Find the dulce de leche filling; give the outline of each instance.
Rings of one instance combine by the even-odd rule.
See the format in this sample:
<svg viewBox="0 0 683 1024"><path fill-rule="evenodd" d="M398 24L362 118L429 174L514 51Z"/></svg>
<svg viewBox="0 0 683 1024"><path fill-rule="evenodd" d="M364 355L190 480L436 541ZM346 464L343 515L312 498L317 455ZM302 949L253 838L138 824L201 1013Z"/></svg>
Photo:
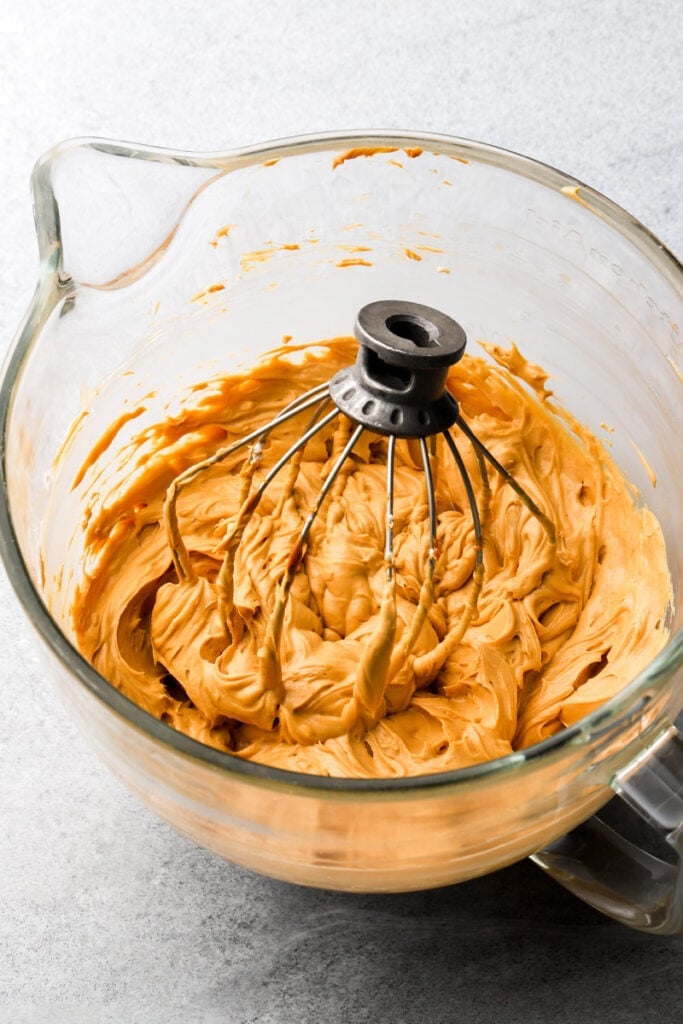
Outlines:
<svg viewBox="0 0 683 1024"><path fill-rule="evenodd" d="M278 350L247 373L199 383L183 412L135 435L124 453L126 467L106 497L95 500L87 483L92 464L111 443L96 445L78 477L86 507L84 571L72 605L78 647L104 677L145 709L187 735L243 758L304 773L338 776L388 777L440 772L492 759L547 738L591 711L632 680L666 642L665 613L671 594L662 533L651 511L636 507L626 482L598 441L552 401L543 371L512 350L484 345L494 362L467 355L450 373L448 384L468 425L532 498L555 528L549 531L494 469L484 481L475 451L456 425L451 431L465 462L483 518L483 579L477 580L473 518L462 478L442 437L430 448L439 523L432 585L429 578L430 530L425 473L418 441L396 442L393 521L394 583L388 585L385 554L387 438L364 432L320 508L285 604L278 590L302 527L329 471L350 436L352 424L338 414L268 486L240 538L234 534L240 508L276 462L310 425L310 411L271 431L259 464L249 463L245 449L198 473L178 497L176 538L162 512L167 489L179 473L270 420L298 396L355 359L356 342L341 337L302 351ZM273 643L273 619L284 610L281 638ZM226 584L225 554L233 545L234 570ZM186 548L185 564L178 557L177 536Z"/></svg>

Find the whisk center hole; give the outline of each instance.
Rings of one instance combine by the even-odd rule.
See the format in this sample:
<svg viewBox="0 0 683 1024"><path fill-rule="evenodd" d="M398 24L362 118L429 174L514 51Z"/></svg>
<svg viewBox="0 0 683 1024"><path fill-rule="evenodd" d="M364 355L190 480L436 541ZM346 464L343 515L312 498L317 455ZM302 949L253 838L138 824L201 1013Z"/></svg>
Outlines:
<svg viewBox="0 0 683 1024"><path fill-rule="evenodd" d="M395 314L388 317L385 322L387 329L396 336L409 341L419 348L430 348L439 346L438 333L436 326L423 318L413 314Z"/></svg>

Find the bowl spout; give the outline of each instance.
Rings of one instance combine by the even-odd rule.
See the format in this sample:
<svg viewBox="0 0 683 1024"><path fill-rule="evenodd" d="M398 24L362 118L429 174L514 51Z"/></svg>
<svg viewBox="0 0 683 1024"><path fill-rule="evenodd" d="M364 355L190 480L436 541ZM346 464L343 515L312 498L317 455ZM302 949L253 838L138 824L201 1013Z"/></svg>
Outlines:
<svg viewBox="0 0 683 1024"><path fill-rule="evenodd" d="M196 155L189 156L156 148L125 145L104 140L84 139L62 143L45 153L35 165L31 182L42 275L48 275L56 271L61 279L100 288L118 288L137 278L162 256L184 211L207 182L223 171L225 163Z"/></svg>

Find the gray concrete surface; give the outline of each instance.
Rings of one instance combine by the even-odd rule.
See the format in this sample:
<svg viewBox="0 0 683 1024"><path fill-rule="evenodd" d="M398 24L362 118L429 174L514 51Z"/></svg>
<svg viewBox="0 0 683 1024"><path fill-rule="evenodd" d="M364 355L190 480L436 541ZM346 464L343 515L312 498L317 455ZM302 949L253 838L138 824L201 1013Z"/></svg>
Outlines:
<svg viewBox="0 0 683 1024"><path fill-rule="evenodd" d="M454 889L408 896L366 897L307 891L257 877L212 858L153 817L104 770L66 718L36 660L34 641L4 574L0 573L0 1020L13 1024L56 1022L299 1024L486 1022L641 1024L676 1020L682 1005L683 945L680 939L652 939L611 923L571 898L528 863ZM34 160L55 141L75 135L96 135L198 150L213 150L301 132L350 127L420 128L482 139L555 164L607 193L641 219L680 255L683 249L681 56L683 40L680 11L670 0L573 2L566 0L431 0L220 2L61 0L7 0L0 8L0 353L6 350L30 297L37 267L27 178Z"/></svg>

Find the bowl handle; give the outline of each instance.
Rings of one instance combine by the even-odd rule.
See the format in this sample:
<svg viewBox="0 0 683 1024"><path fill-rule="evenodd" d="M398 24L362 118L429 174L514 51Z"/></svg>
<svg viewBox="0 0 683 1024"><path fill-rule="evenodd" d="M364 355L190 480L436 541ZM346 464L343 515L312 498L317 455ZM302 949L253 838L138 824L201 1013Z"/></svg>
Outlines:
<svg viewBox="0 0 683 1024"><path fill-rule="evenodd" d="M651 747L615 776L611 784L618 799L610 801L605 810L530 858L553 878L587 903L616 920L639 930L660 934L683 933L683 735L672 725ZM616 813L619 822L607 824L603 817Z"/></svg>

